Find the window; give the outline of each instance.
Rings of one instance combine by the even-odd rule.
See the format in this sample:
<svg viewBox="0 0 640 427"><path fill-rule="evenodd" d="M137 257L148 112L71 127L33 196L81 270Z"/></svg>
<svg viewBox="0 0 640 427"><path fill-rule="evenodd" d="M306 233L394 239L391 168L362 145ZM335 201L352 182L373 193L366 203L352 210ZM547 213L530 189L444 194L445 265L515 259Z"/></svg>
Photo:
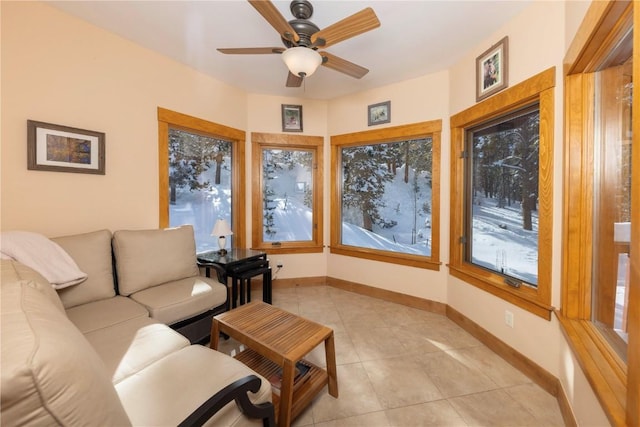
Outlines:
<svg viewBox="0 0 640 427"><path fill-rule="evenodd" d="M452 275L545 318L550 319L552 200L551 174L552 170L553 92L555 81L555 69L549 69L452 117L452 165L450 271Z"/></svg>
<svg viewBox="0 0 640 427"><path fill-rule="evenodd" d="M176 226L190 223L194 228L197 252L218 249L217 238L210 235L217 218L229 220L234 233L228 246L244 247L245 234L242 227L235 227L244 222L244 210L238 201L243 199L239 191L243 186L242 181L244 132L210 122L160 108L158 108L159 131L160 211L160 227Z"/></svg>
<svg viewBox="0 0 640 427"><path fill-rule="evenodd" d="M638 222L640 205L640 143L631 123L637 122L638 100L633 98L633 86L638 70L633 58L640 39L633 32L634 23L640 19L640 10L634 10L635 2L597 2L590 7L565 60L568 71L565 81L566 138L565 145L565 172L562 309L558 316L575 353L612 425L640 425L640 295L640 227Z"/></svg>
<svg viewBox="0 0 640 427"><path fill-rule="evenodd" d="M331 252L346 255L430 269L439 270L439 168L441 120L335 136L331 137L332 153L332 213Z"/></svg>
<svg viewBox="0 0 640 427"><path fill-rule="evenodd" d="M504 117L471 128L467 135L465 153L469 153L467 162L468 198L466 208L468 230L465 248L465 261L503 275L514 287L523 284L537 288L538 276L538 213L537 209L538 193L539 127L540 111L537 103Z"/></svg>
<svg viewBox="0 0 640 427"><path fill-rule="evenodd" d="M273 253L298 253L323 252L322 234L323 225L322 200L322 158L323 137L310 136L252 133L252 162L254 169L252 191L253 247Z"/></svg>

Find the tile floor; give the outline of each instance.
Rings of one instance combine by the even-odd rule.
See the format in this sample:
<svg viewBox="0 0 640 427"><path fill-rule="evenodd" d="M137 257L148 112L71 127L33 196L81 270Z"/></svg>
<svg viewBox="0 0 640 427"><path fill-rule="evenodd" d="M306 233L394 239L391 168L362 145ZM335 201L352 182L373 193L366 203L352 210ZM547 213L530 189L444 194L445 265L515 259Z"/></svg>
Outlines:
<svg viewBox="0 0 640 427"><path fill-rule="evenodd" d="M294 422L295 427L310 426L325 427L346 426L563 426L564 422L555 399L465 331L443 316L326 286L274 289L273 305L334 328L339 390L339 399L332 398L325 389ZM325 366L322 344L307 357L311 362ZM220 350L233 355L239 348L239 344L231 339L220 343Z"/></svg>

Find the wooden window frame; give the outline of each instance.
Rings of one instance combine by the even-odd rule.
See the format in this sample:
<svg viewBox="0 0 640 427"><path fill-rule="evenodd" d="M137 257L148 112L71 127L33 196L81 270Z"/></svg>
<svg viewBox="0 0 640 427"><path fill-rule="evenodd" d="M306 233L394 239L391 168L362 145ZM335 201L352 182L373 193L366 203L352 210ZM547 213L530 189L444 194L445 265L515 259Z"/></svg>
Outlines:
<svg viewBox="0 0 640 427"><path fill-rule="evenodd" d="M555 68L550 68L527 80L506 90L451 117L451 195L450 270L451 275L488 292L543 318L550 320L551 314L551 286L553 191L552 181L553 165L554 101ZM466 231L465 206L466 191L465 176L465 160L460 154L465 151L467 130L482 123L510 113L538 101L540 112L539 182L538 269L538 281L537 288L525 286L515 288L506 284L503 276L465 261L465 245L460 242Z"/></svg>
<svg viewBox="0 0 640 427"><path fill-rule="evenodd" d="M317 136L261 133L251 133L252 149L252 230L252 248L261 250L271 254L314 253L323 252L323 154L324 138ZM276 149L291 150L298 149L312 151L314 156L313 177L313 196L312 209L313 213L312 240L308 241L288 241L278 242L276 246L273 242L263 240L263 205L262 190L263 186L262 165L262 153L263 149Z"/></svg>
<svg viewBox="0 0 640 427"><path fill-rule="evenodd" d="M331 138L331 241L330 252L342 255L439 271L441 263L439 257L440 249L440 155L442 120L434 120L419 123L333 136ZM341 193L342 189L340 151L343 147L402 141L427 137L432 138L432 216L431 220L432 238L431 256L424 256L343 245L341 241L341 231L342 227L341 212L342 200Z"/></svg>
<svg viewBox="0 0 640 427"><path fill-rule="evenodd" d="M206 136L227 140L231 142L232 158L232 175L231 179L232 205L232 216L234 247L246 248L246 229L244 225L246 220L245 199L245 154L245 132L240 130L163 108L158 107L157 111L158 121L158 149L159 171L159 226L163 228L169 226L169 157L168 145L170 129L179 129L190 132L200 133Z"/></svg>
<svg viewBox="0 0 640 427"><path fill-rule="evenodd" d="M640 221L632 222L631 230L630 275L627 359L626 364L591 319L592 291L592 232L594 225L593 209L594 187L593 155L595 139L594 104L596 81L594 72L607 67L608 63L616 60L611 54L629 28L640 22L640 8L633 8L633 2L617 0L592 3L565 57L565 88L564 92L565 126L564 210L563 215L562 309L556 312L564 333L612 426L640 425L640 251L636 250L640 241ZM635 27L632 44L634 60L633 67L633 80L637 82L640 75L640 60L636 57L640 49L640 31ZM632 175L632 212L640 212L640 174L636 173ZM633 135L632 169L640 170L640 132L635 128ZM640 109L640 97L633 98L634 123Z"/></svg>

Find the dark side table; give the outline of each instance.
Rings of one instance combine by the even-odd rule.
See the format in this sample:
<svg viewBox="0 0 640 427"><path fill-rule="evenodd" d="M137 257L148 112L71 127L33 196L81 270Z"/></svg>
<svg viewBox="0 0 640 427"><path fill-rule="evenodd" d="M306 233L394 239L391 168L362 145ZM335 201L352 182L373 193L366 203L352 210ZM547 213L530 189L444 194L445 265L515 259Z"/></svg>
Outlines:
<svg viewBox="0 0 640 427"><path fill-rule="evenodd" d="M261 275L263 276L263 301L271 305L272 299L271 269L265 252L248 249L235 248L229 250L223 255L216 251L208 251L197 254L197 261L199 266L205 268L206 276L211 277L210 268L216 270L219 281L226 284L228 289L227 310L237 307L239 298L241 305L245 303L245 293L247 303L251 298L251 278ZM231 279L231 284L229 293L229 279Z"/></svg>

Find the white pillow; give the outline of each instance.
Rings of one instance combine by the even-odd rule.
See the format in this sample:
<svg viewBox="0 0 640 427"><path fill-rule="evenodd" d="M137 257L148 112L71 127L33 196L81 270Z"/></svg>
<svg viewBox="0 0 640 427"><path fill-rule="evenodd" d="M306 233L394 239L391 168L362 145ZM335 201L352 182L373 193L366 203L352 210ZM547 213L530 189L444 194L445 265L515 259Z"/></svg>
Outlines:
<svg viewBox="0 0 640 427"><path fill-rule="evenodd" d="M88 277L86 273L82 272L70 255L56 243L41 234L23 231L10 231L0 233L0 251L3 257L9 257L37 271L51 283L54 289L60 289L81 283Z"/></svg>

